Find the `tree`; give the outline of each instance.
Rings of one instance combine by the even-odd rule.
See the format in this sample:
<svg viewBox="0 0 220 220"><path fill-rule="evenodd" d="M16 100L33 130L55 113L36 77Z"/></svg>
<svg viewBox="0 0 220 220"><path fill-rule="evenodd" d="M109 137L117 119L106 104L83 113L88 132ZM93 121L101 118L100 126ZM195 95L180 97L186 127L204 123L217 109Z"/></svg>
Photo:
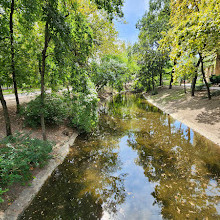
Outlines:
<svg viewBox="0 0 220 220"><path fill-rule="evenodd" d="M191 2L187 1L171 1L171 17L170 21L171 27L161 43L170 44L171 52L170 56L172 60L177 59L187 54L191 54L194 56L200 56L199 60L196 65L197 69L201 62L207 54L216 53L219 43L219 26L220 20L219 11L220 5L219 1L207 0L202 1L195 1ZM192 95L194 95L194 91L195 83L197 76L197 70L195 72L192 89ZM205 77L205 72L203 78L207 87L208 97L211 98L207 83ZM202 72L204 72L203 66L202 66Z"/></svg>
<svg viewBox="0 0 220 220"><path fill-rule="evenodd" d="M158 0L160 1L151 0L149 3L149 9L142 18L136 25L140 31L139 38L139 54L140 60L139 62L142 66L140 74L150 74L151 82L153 89L155 88L154 81L154 76L159 74L159 85L162 86L162 77L164 72L163 69L168 63L168 58L167 51L159 51L159 41L161 40L163 31L167 31L169 27L169 23L170 11L169 6L170 0ZM146 70L144 70L144 66L145 62L149 62L146 65ZM152 59L151 61L147 59ZM157 71L157 73L154 72ZM145 53L150 53L148 54Z"/></svg>
<svg viewBox="0 0 220 220"><path fill-rule="evenodd" d="M93 0L96 4L98 7L98 9L105 9L103 10L107 11L108 15L109 15L109 19L111 20L115 17L113 16L123 17L123 13L122 10L123 2L125 1L121 0Z"/></svg>
<svg viewBox="0 0 220 220"><path fill-rule="evenodd" d="M102 59L100 64L94 62L92 66L91 73L91 77L96 87L97 91L100 91L104 86L109 85L113 88L114 88L120 91L123 89L123 86L126 81L128 72L128 68L126 62L123 61L121 57L117 56L109 55L105 55Z"/></svg>
<svg viewBox="0 0 220 220"><path fill-rule="evenodd" d="M8 136L12 135L11 126L9 115L8 110L5 99L4 98L1 85L0 83L0 99L3 109L4 116L6 127L6 135Z"/></svg>

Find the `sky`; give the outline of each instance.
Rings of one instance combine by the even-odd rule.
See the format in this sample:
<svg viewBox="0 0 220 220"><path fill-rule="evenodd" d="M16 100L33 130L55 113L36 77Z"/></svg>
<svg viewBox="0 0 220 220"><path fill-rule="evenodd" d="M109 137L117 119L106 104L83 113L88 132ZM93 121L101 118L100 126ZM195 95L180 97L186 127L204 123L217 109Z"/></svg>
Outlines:
<svg viewBox="0 0 220 220"><path fill-rule="evenodd" d="M124 18L125 19L127 24L123 24L123 22L116 21L114 22L117 30L118 30L119 34L119 39L123 40L124 41L132 43L132 44L138 40L138 35L139 31L140 30L136 29L136 23L137 23L139 19L141 19L144 14L148 8L148 0L125 0L124 7L123 6Z"/></svg>

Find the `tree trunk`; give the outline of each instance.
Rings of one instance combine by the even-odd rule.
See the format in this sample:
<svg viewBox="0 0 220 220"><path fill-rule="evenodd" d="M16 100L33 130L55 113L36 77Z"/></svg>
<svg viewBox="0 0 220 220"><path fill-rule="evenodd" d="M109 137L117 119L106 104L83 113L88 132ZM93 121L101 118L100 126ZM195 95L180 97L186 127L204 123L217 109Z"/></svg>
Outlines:
<svg viewBox="0 0 220 220"><path fill-rule="evenodd" d="M17 113L19 113L20 107L19 99L18 95L17 86L16 76L15 69L15 63L14 59L15 55L14 46L14 36L13 31L14 33L13 26L13 22L14 6L14 0L11 0L11 4L10 19L10 37L11 53L11 63L12 75L14 88L14 92L16 101L17 109Z"/></svg>
<svg viewBox="0 0 220 220"><path fill-rule="evenodd" d="M45 89L45 76L46 58L46 54L48 46L50 40L49 35L49 27L48 22L46 22L45 29L45 33L44 48L42 52L42 64L40 73L41 75L41 120L42 134L43 140L47 140L46 135L45 121L44 114L44 107Z"/></svg>
<svg viewBox="0 0 220 220"><path fill-rule="evenodd" d="M173 77L174 71L174 67L173 68L171 73L170 86L169 84L169 89L172 89ZM174 65L175 67L176 63L176 58L174 61Z"/></svg>
<svg viewBox="0 0 220 220"><path fill-rule="evenodd" d="M160 85L161 87L163 83L162 80L162 72L160 72Z"/></svg>
<svg viewBox="0 0 220 220"><path fill-rule="evenodd" d="M173 77L174 70L172 70L171 75L170 83L169 88L170 89L172 89Z"/></svg>
<svg viewBox="0 0 220 220"><path fill-rule="evenodd" d="M200 59L199 59L196 66L196 70L195 75L192 81L191 90L191 96L194 96L195 91L195 87L198 75L198 68L200 64L201 60L200 62Z"/></svg>
<svg viewBox="0 0 220 220"><path fill-rule="evenodd" d="M153 73L151 74L152 82L152 91L154 91L155 90L154 81Z"/></svg>
<svg viewBox="0 0 220 220"><path fill-rule="evenodd" d="M201 64L201 70L203 77L203 79L207 88L207 92L209 100L211 100L211 96L209 87L205 76L204 67L203 58L201 54L202 53L199 53Z"/></svg>
<svg viewBox="0 0 220 220"><path fill-rule="evenodd" d="M184 81L183 79L184 85L184 92L186 95L186 88L185 79L185 75L184 77Z"/></svg>
<svg viewBox="0 0 220 220"><path fill-rule="evenodd" d="M8 136L12 135L11 126L9 115L8 110L5 99L4 98L1 85L0 86L0 98L3 109L4 118L6 127L6 135Z"/></svg>

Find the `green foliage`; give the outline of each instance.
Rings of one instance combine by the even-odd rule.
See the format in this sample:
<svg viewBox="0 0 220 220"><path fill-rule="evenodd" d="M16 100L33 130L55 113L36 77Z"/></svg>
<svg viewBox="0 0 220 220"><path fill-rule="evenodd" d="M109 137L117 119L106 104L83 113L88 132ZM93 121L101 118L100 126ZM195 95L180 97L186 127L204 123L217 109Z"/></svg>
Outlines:
<svg viewBox="0 0 220 220"><path fill-rule="evenodd" d="M105 86L108 85L118 90L119 91L123 90L123 87L124 83L128 81L130 76L129 73L128 64L121 57L117 56L109 55L105 55L102 59L100 64L99 64L95 62L92 64L91 74L91 78L94 83L98 92L99 91Z"/></svg>
<svg viewBox="0 0 220 220"><path fill-rule="evenodd" d="M212 84L216 84L220 83L220 76L212 75L210 78L210 80Z"/></svg>
<svg viewBox="0 0 220 220"><path fill-rule="evenodd" d="M159 93L157 92L159 91L155 90L151 92L151 95L157 95Z"/></svg>
<svg viewBox="0 0 220 220"><path fill-rule="evenodd" d="M98 120L98 101L99 101L97 93L94 85L90 80L88 77L85 77L86 81L85 83L86 87L82 89L78 88L78 91L72 91L72 94L68 93L68 92L64 94L64 102L66 103L66 107L68 112L68 116L70 123L71 126L76 127L82 132L90 132L96 127Z"/></svg>
<svg viewBox="0 0 220 220"><path fill-rule="evenodd" d="M52 158L49 154L52 150L52 143L43 141L38 139L31 138L29 135L25 134L18 133L13 136L14 137L10 136L0 141L0 180L1 186L7 186L12 184L16 182L21 182L29 180L31 178L31 174L30 169L33 167L44 166L49 158ZM1 189L0 189L0 194L6 191Z"/></svg>
<svg viewBox="0 0 220 220"><path fill-rule="evenodd" d="M7 189L3 190L4 189L0 188L0 203L4 202L4 201L1 197L4 193L8 191Z"/></svg>
<svg viewBox="0 0 220 220"><path fill-rule="evenodd" d="M109 18L112 20L114 16L114 13L116 16L123 17L123 13L122 10L123 2L125 1L121 0L93 0L97 5L99 9L102 9L106 10L109 15Z"/></svg>
<svg viewBox="0 0 220 220"><path fill-rule="evenodd" d="M150 0L149 5L149 9L142 18L137 24L137 28L140 30L138 43L133 47L136 52L138 57L138 62L140 69L137 76L137 82L135 87L146 90L153 90L158 83L157 82L158 80L160 85L162 85L162 78L165 73L165 69L169 68L169 58L166 50L162 51L159 50L159 41L161 40L163 31L167 31L169 27L170 10L169 5L171 0Z"/></svg>
<svg viewBox="0 0 220 220"><path fill-rule="evenodd" d="M200 83L200 84L195 86L195 89L198 91L200 91L205 88L205 84L204 83ZM211 85L211 83L208 83L209 88Z"/></svg>
<svg viewBox="0 0 220 220"><path fill-rule="evenodd" d="M54 94L46 94L45 97L45 105L44 109L41 109L41 99L39 95L36 99L35 99L24 105L21 111L21 115L24 117L24 121L25 125L32 127L36 127L40 125L40 116L42 111L44 111L45 121L46 124L60 124L65 119L66 115L66 109L62 100L58 95Z"/></svg>

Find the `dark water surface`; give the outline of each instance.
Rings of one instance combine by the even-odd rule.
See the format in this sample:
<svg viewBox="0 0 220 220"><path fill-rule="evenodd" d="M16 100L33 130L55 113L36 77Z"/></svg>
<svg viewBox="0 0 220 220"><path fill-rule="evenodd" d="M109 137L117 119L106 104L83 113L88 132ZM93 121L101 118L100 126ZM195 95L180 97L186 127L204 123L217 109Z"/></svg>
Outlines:
<svg viewBox="0 0 220 220"><path fill-rule="evenodd" d="M89 137L79 136L64 163L57 168L32 203L20 219L53 219L76 220L81 219L85 220L94 219L113 220L124 219L128 220L183 219L220 219L220 148L199 135L183 124L171 118L153 106L149 105L140 95L118 95L110 102L103 104L100 110L100 120L97 132Z"/></svg>

